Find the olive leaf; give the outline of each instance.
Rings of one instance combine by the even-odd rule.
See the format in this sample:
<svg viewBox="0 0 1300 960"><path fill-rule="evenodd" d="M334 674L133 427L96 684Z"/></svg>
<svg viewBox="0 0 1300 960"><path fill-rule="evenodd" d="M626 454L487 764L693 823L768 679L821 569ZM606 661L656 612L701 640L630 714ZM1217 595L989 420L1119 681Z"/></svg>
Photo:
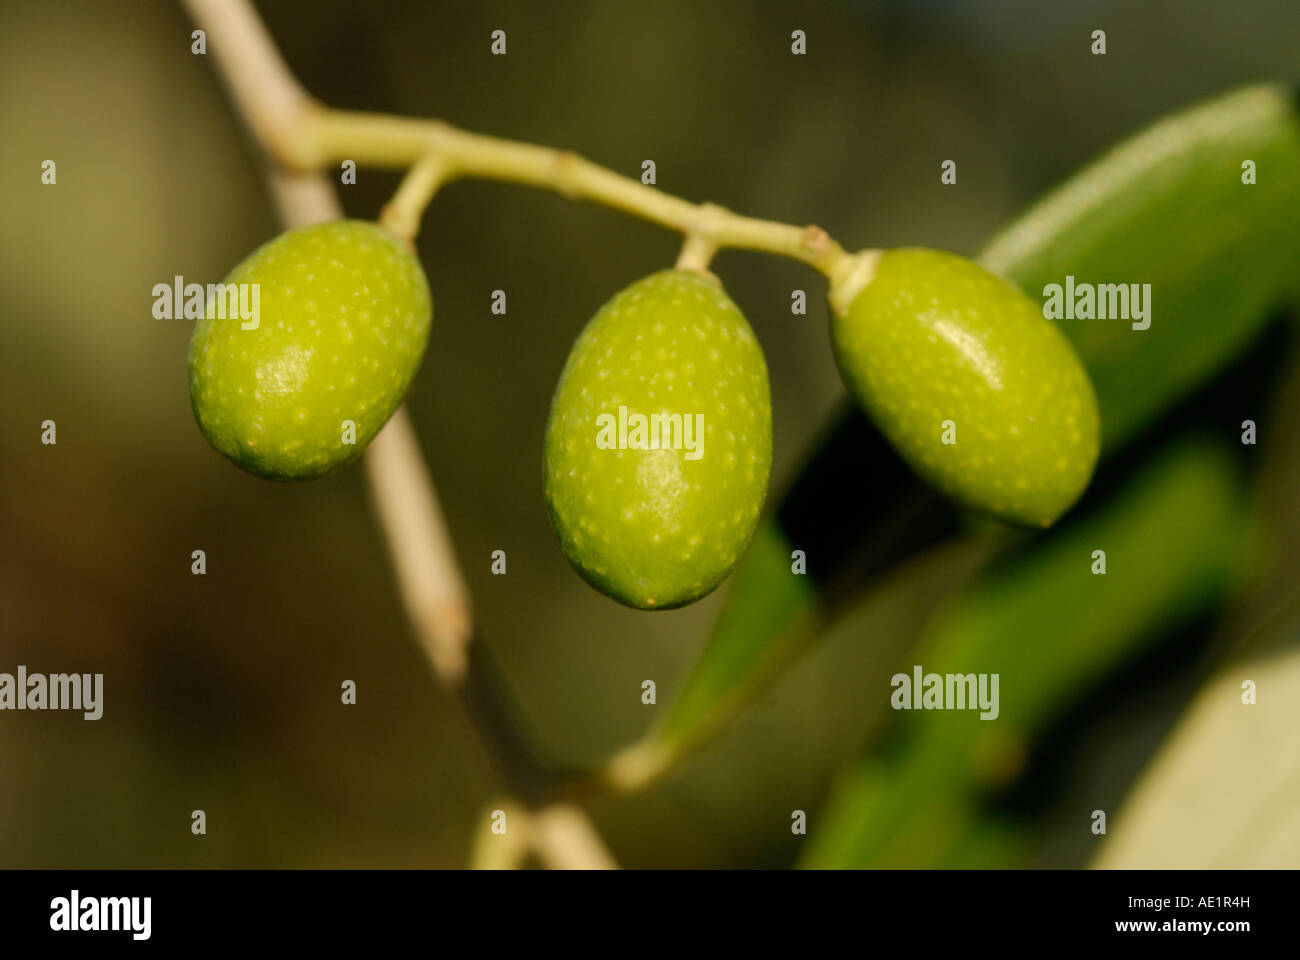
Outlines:
<svg viewBox="0 0 1300 960"><path fill-rule="evenodd" d="M1300 203L1300 118L1288 87L1264 85L1243 89L1170 116L1121 144L1045 197L995 238L980 260L1038 299L1046 286L1072 276L1081 282L1150 284L1152 309L1149 328L1137 331L1125 320L1061 320L1095 385L1101 412L1104 460L1151 429L1180 399L1230 365L1262 332L1272 309L1295 296L1299 285L1300 233L1293 226ZM836 418L775 512L761 526L748 555L734 574L727 602L701 656L661 723L613 763L627 783L643 782L752 701L873 576L961 528L954 508L919 482L862 414L849 408ZM803 551L807 575L793 573L793 551ZM1244 183L1244 162L1253 162L1256 183Z"/></svg>
<svg viewBox="0 0 1300 960"><path fill-rule="evenodd" d="M1228 667L1203 689L1110 823L1112 831L1093 865L1102 868L1187 869L1294 868L1300 861L1300 753L1296 749L1296 704L1300 702L1300 651L1293 642L1300 637L1300 616L1292 615L1291 647L1265 658Z"/></svg>
<svg viewBox="0 0 1300 960"><path fill-rule="evenodd" d="M1178 441L1158 452L1122 489L1068 524L998 562L959 595L898 668L909 675L916 664L927 674L998 675L996 715L985 721L978 710L926 710L905 714L881 748L862 754L834 791L810 840L803 865L815 867L882 866L995 866L1014 855L1015 848L983 843L972 829L981 796L1014 778L1035 734L1086 693L1092 684L1138 650L1172 634L1211 608L1229 585L1247 545L1249 512L1245 489L1229 453L1198 439ZM1106 576L1093 573L1092 550L1104 543L1110 568Z"/></svg>
<svg viewBox="0 0 1300 960"><path fill-rule="evenodd" d="M1162 120L1116 149L1057 189L994 239L980 258L987 267L1012 279L1034 297L1041 297L1047 284L1064 284L1067 276L1091 284L1150 284L1152 313L1145 331L1111 319L1063 318L1057 322L1079 350L1099 395L1104 448L1113 449L1131 438L1192 389L1239 356L1262 329L1272 309L1296 292L1300 274L1295 268L1300 241L1295 222L1300 206L1300 121L1292 91L1280 86L1249 88ZM1255 184L1243 183L1246 162L1253 164Z"/></svg>

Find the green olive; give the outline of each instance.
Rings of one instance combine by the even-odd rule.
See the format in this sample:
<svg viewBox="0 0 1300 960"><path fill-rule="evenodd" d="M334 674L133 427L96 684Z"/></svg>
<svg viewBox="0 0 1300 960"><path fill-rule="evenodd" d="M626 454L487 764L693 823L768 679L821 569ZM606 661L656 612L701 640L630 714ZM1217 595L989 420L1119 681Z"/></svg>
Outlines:
<svg viewBox="0 0 1300 960"><path fill-rule="evenodd" d="M401 240L373 223L344 220L289 230L257 249L231 271L224 283L257 288L260 315L249 322L212 302L193 333L189 356L190 401L200 427L212 446L245 470L273 480L305 480L330 474L357 457L401 403L424 354L433 308L426 279L416 254Z"/></svg>
<svg viewBox="0 0 1300 960"><path fill-rule="evenodd" d="M751 538L765 500L771 462L772 432L769 384L763 352L744 317L717 281L681 270L667 270L635 282L604 305L578 337L559 380L553 400L544 444L544 491L549 518L564 551L582 578L616 601L642 609L676 608L708 594L729 574Z"/></svg>
<svg viewBox="0 0 1300 960"><path fill-rule="evenodd" d="M965 258L940 251L904 248L887 251L876 262L874 275L843 312L832 310L832 338L838 365L850 391L899 452L923 478L960 503L1011 522L1048 527L1074 504L1089 482L1098 457L1100 425L1096 397L1088 374L1065 336L1020 289Z"/></svg>

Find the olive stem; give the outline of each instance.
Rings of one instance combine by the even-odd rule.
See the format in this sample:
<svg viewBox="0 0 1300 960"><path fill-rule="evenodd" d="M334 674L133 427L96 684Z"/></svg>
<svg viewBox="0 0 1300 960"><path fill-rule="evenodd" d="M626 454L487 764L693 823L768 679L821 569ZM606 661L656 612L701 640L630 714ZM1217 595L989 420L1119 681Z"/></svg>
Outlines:
<svg viewBox="0 0 1300 960"><path fill-rule="evenodd" d="M210 27L211 43L219 68L255 135L282 167L306 173L350 160L361 166L406 170L434 154L443 160L446 179L473 178L511 182L554 191L569 199L592 201L685 234L695 233L718 248L748 249L793 258L830 277L848 254L821 227L792 225L740 215L713 204L695 204L593 163L572 152L470 132L436 120L332 109L312 99L296 82L248 0L183 0L196 20ZM423 211L414 192L404 200L403 216Z"/></svg>
<svg viewBox="0 0 1300 960"><path fill-rule="evenodd" d="M833 311L841 316L845 316L857 295L874 279L884 250L864 250L853 254L845 254L828 274L830 282L828 293L828 299Z"/></svg>
<svg viewBox="0 0 1300 960"><path fill-rule="evenodd" d="M717 281L716 277L709 269L709 265L717 251L717 245L704 234L697 232L689 232L686 236L675 265L675 269L694 273Z"/></svg>
<svg viewBox="0 0 1300 960"><path fill-rule="evenodd" d="M292 128L292 144L281 151L291 165L315 170L346 159L380 168L406 168L431 151L445 161L448 180L464 178L489 179L548 189L569 199L591 201L689 235L694 234L718 248L738 248L767 252L801 261L829 277L848 253L820 227L792 225L740 215L715 204L695 204L593 163L572 152L473 133L436 120L336 110L309 101L303 103Z"/></svg>
<svg viewBox="0 0 1300 960"><path fill-rule="evenodd" d="M382 210L378 219L379 224L398 236L413 244L418 233L423 213L439 188L448 179L448 165L437 151L430 150L410 168L394 195Z"/></svg>

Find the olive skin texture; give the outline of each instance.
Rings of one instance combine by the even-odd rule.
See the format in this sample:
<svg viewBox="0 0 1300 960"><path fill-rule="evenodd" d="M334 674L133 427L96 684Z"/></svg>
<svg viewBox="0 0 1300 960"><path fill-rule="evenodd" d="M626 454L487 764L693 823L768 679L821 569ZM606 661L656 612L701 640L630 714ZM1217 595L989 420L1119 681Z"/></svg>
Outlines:
<svg viewBox="0 0 1300 960"><path fill-rule="evenodd" d="M667 269L634 283L606 302L578 337L558 381L547 425L543 457L545 505L556 536L574 568L593 587L625 605L647 610L680 607L709 593L730 573L752 536L766 498L772 451L771 400L765 357L748 323L717 281L691 272ZM671 419L655 433L653 415L681 418L681 431ZM637 437L635 415L646 417L652 428Z"/></svg>
<svg viewBox="0 0 1300 960"><path fill-rule="evenodd" d="M1073 505L1089 482L1099 454L1100 426L1096 396L1089 377L1068 340L1035 303L1018 288L963 257L935 250L904 248L884 252L869 283L853 299L845 313L832 311L832 340L838 366L851 393L910 465L927 481L968 508L1023 526L1048 527Z"/></svg>
<svg viewBox="0 0 1300 960"><path fill-rule="evenodd" d="M260 312L255 328L236 316L218 317L214 300L194 330L189 351L189 386L194 416L211 445L242 469L271 480L308 480L331 474L359 456L403 400L424 355L432 317L432 303L426 276L414 252L399 238L370 222L342 220L289 230L257 249L231 271L224 283L258 285Z"/></svg>

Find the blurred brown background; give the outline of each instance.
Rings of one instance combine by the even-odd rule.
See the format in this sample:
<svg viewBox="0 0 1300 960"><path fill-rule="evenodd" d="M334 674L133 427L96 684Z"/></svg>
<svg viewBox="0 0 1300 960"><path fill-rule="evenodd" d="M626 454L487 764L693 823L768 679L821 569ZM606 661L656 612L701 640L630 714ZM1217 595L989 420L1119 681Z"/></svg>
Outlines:
<svg viewBox="0 0 1300 960"><path fill-rule="evenodd" d="M244 475L211 451L192 421L184 378L189 323L153 319L151 287L174 277L213 282L277 229L255 157L207 59L190 53L192 23L171 3L7 1L0 10L0 273L6 304L0 323L0 671L103 672L104 719L54 712L0 714L0 866L462 866L480 808L499 790L458 706L430 680L404 618L358 468L308 486L276 486ZM1300 52L1295 2L953 3L302 3L259 4L290 65L312 93L335 106L441 117L472 129L572 149L633 177L653 158L661 189L777 220L818 223L850 247L922 244L968 253L1042 190L1147 119L1247 80L1293 76ZM649 225L522 188L460 182L436 199L419 242L435 298L434 339L408 402L439 485L482 626L545 755L567 765L595 763L650 724L639 684L653 678L665 704L698 650L725 590L685 610L644 616L598 596L571 572L548 528L540 494L540 450L549 397L573 336L609 294L674 257L678 238ZM790 809L814 809L881 696L863 681L874 630L870 616L843 624L733 728L669 781L638 797L598 800L591 811L617 857L628 866L777 865L791 861ZM767 349L775 408L775 495L844 393L830 356L820 280L798 264L728 251L714 264ZM340 194L350 216L374 217L398 178L366 170ZM1134 767L1156 739L1138 724L1128 734ZM789 315L791 289L809 290L810 316ZM940 187L939 163L958 160L958 186ZM507 30L508 56L489 56L489 34ZM1089 32L1107 30L1108 55L1089 55ZM808 56L790 56L792 29L808 31ZM489 575L492 550L508 551L508 576ZM358 682L358 706L339 705L342 680ZM494 288L508 291L508 317L489 313ZM40 445L40 421L57 421L58 446ZM208 835L191 836L189 813L206 810ZM208 575L190 575L190 552L207 551ZM45 159L57 161L57 186L39 183Z"/></svg>

